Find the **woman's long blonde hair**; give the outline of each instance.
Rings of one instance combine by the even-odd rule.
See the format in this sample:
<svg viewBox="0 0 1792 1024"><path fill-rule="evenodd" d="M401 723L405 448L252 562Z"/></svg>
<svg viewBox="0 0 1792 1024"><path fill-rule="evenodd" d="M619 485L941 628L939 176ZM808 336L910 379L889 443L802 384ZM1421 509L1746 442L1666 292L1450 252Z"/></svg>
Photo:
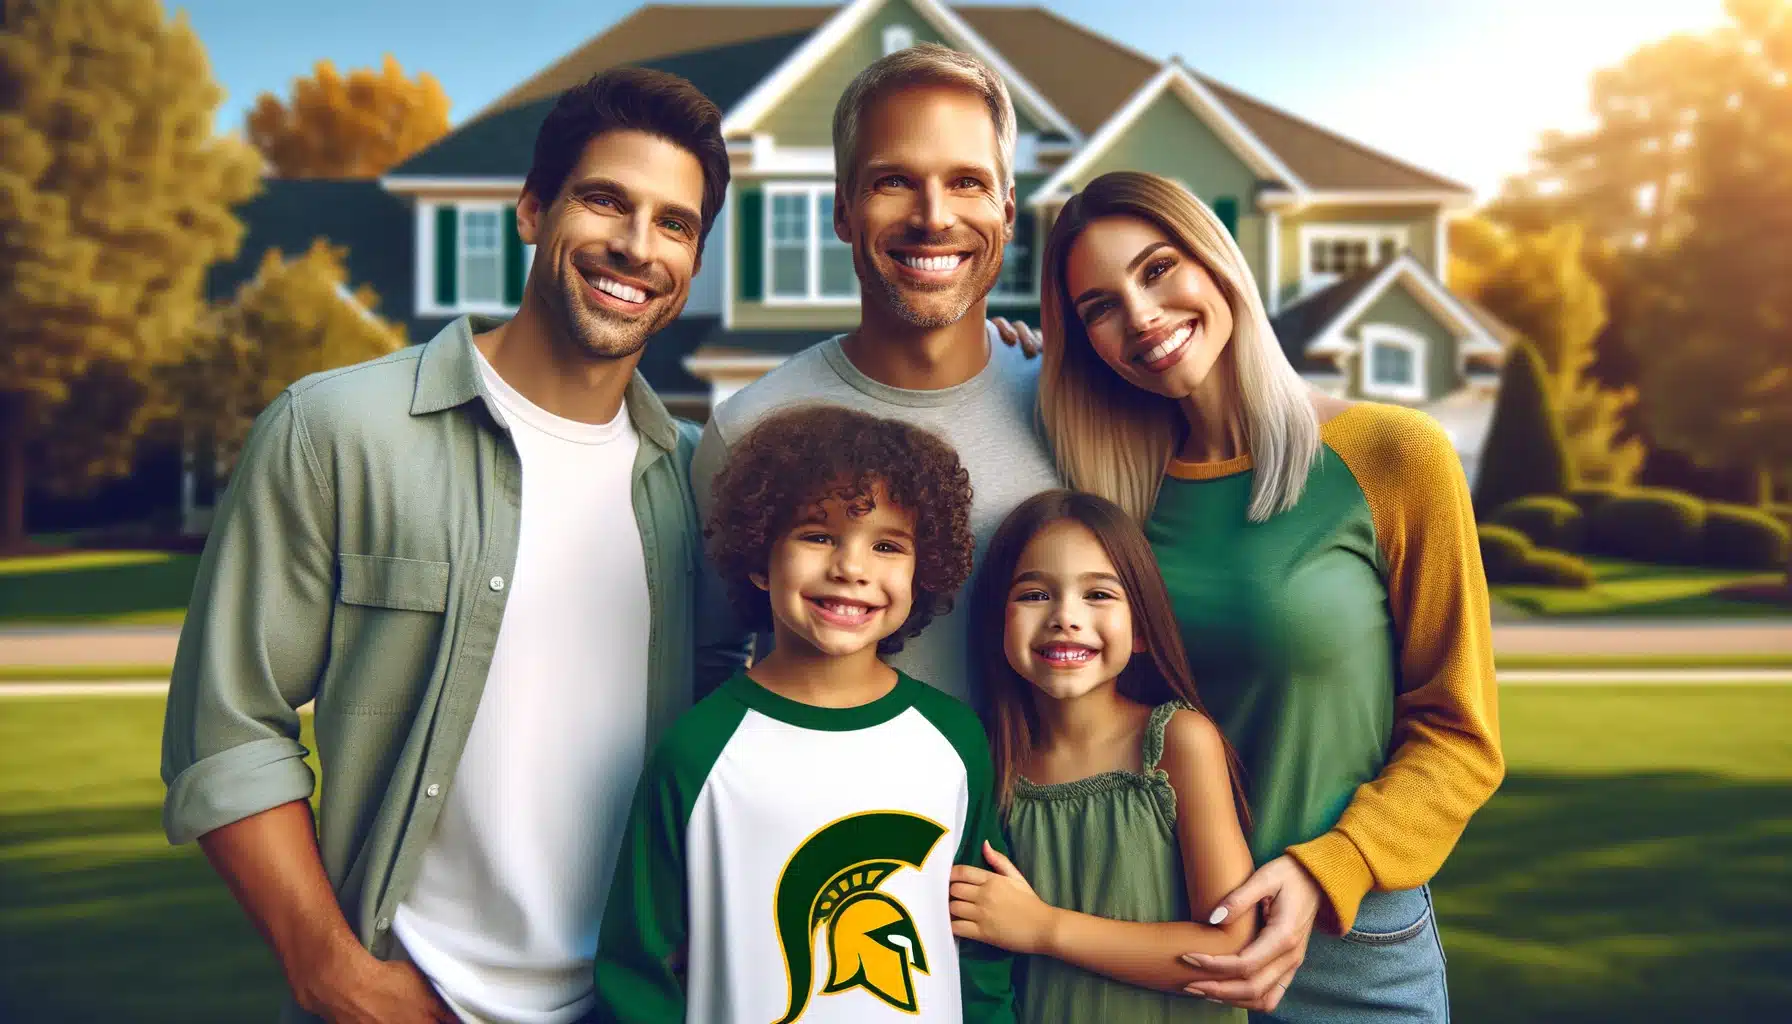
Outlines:
<svg viewBox="0 0 1792 1024"><path fill-rule="evenodd" d="M1186 436L1188 426L1175 401L1142 391L1125 381L1097 355L1071 301L1065 272L1069 251L1092 220L1112 216L1131 216L1152 223L1209 272L1229 305L1234 324L1229 346L1244 417L1245 444L1256 472L1248 519L1259 523L1296 504L1320 446L1318 422L1306 385L1284 354L1268 320L1248 265L1229 232L1207 206L1175 182L1152 174L1121 171L1101 175L1065 204L1051 230L1043 261L1041 318L1045 341L1038 409L1061 471L1070 487L1107 497L1140 523L1149 517L1168 463Z"/></svg>

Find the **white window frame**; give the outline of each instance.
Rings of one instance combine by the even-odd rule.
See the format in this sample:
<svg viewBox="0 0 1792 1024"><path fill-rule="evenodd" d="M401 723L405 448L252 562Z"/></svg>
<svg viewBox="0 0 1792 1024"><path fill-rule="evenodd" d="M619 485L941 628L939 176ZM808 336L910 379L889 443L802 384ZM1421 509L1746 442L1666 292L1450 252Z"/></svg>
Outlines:
<svg viewBox="0 0 1792 1024"><path fill-rule="evenodd" d="M1350 241L1365 241L1372 254L1370 266L1380 265L1379 249L1381 242L1392 239L1396 246L1396 255L1411 249L1411 228L1404 224L1375 224L1322 223L1301 225L1298 234L1301 295L1305 296L1341 280L1340 274L1312 271L1312 250L1315 242Z"/></svg>
<svg viewBox="0 0 1792 1024"><path fill-rule="evenodd" d="M845 246L834 236L831 216L824 224L820 212L822 198L834 199L835 186L832 181L768 183L765 187L765 226L762 242L762 262L764 278L764 301L767 305L786 306L856 306L860 300L856 277L852 293L826 294L821 292L821 258L823 245ZM806 197L809 230L806 245L805 291L802 295L779 295L774 289L775 196L800 195Z"/></svg>
<svg viewBox="0 0 1792 1024"><path fill-rule="evenodd" d="M1360 340L1359 359L1360 389L1366 397L1385 398L1403 401L1422 401L1427 393L1429 339L1406 328L1391 324L1363 324L1357 329ZM1374 352L1383 346L1407 352L1411 356L1413 371L1411 380L1405 383L1388 383L1377 381L1373 373Z"/></svg>
<svg viewBox="0 0 1792 1024"><path fill-rule="evenodd" d="M463 202L457 203L456 260L456 298L458 308L470 312L510 312L514 309L503 302L505 278L504 253L505 226L503 220L505 203L497 201ZM470 216L483 216L488 214L493 217L495 224L495 250L481 255L494 255L497 272L496 298L490 299L471 300L467 298L467 260L471 253L468 246L469 233L468 228Z"/></svg>
<svg viewBox="0 0 1792 1024"><path fill-rule="evenodd" d="M891 24L884 28L882 34L883 53L887 55L913 46L915 42L915 35L913 29L905 24Z"/></svg>

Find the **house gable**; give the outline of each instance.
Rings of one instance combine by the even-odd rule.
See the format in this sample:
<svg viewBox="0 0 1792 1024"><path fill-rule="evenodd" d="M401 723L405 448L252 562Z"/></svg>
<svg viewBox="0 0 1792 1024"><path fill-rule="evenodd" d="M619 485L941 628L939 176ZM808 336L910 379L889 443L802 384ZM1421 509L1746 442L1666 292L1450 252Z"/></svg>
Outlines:
<svg viewBox="0 0 1792 1024"><path fill-rule="evenodd" d="M961 17L936 0L854 0L813 34L803 46L728 112L722 129L730 139L760 133L776 135L784 145L827 145L834 104L853 76L884 53L885 29L899 25L907 28L913 42L936 41L979 57L1006 80L1015 106L1018 131L1081 142L1081 133L1065 118ZM786 117L780 111L794 100L795 109ZM773 117L782 133L767 123Z"/></svg>
<svg viewBox="0 0 1792 1024"><path fill-rule="evenodd" d="M1348 381L1348 394L1352 397L1384 400L1433 401L1458 389L1464 381L1458 354L1464 339L1413 294L1411 280L1400 274L1343 329L1356 340L1356 355ZM1382 346L1403 349L1410 355L1415 392L1407 393L1400 387L1372 379ZM1399 363L1405 356L1391 360Z"/></svg>

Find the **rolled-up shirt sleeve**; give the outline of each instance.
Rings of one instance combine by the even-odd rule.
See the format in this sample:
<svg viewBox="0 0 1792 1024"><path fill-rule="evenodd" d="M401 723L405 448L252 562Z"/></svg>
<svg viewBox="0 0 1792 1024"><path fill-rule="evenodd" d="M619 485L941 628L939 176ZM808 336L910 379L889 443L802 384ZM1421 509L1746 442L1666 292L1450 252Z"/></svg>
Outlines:
<svg viewBox="0 0 1792 1024"><path fill-rule="evenodd" d="M167 789L162 820L170 842L180 844L238 820L311 795L316 782L301 744L298 709L314 698L326 659L335 587L335 499L312 435L307 431L300 396L289 389L258 416L217 510L182 630L165 712L161 770Z"/></svg>

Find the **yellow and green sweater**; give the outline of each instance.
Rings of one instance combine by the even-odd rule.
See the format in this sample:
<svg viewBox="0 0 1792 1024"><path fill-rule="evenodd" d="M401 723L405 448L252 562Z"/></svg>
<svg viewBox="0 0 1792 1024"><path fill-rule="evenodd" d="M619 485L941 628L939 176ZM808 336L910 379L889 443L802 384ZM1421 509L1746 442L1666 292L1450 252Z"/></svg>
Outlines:
<svg viewBox="0 0 1792 1024"><path fill-rule="evenodd" d="M1457 455L1441 428L1422 412L1361 402L1322 425L1322 447L1297 506L1258 525L1246 519L1254 478L1249 455L1217 463L1172 462L1146 529L1171 594L1201 698L1241 755L1254 823L1251 846L1258 864L1289 852L1313 874L1326 895L1319 926L1335 934L1350 928L1362 897L1370 890L1398 890L1424 884L1441 866L1472 816L1503 779L1488 597L1467 484Z"/></svg>

